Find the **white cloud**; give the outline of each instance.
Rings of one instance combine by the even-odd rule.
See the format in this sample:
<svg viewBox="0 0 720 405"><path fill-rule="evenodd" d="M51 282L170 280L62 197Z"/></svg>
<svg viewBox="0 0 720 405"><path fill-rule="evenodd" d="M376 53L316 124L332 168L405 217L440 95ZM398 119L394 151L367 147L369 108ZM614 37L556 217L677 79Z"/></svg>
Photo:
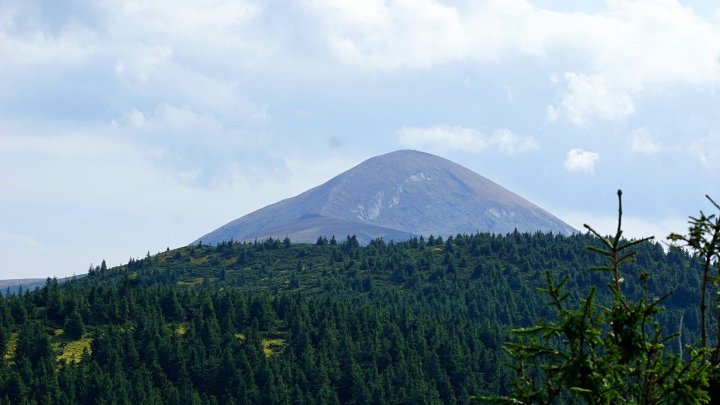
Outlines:
<svg viewBox="0 0 720 405"><path fill-rule="evenodd" d="M373 68L377 67L382 68L427 67L465 55L468 41L459 10L432 0L407 0L394 2L374 1L367 2L347 1L307 0L305 4L309 5L326 25L328 45L337 56L345 62Z"/></svg>
<svg viewBox="0 0 720 405"><path fill-rule="evenodd" d="M594 172L595 163L599 160L599 154L594 152L586 151L582 149L576 148L568 151L564 164L564 168L568 171L575 172Z"/></svg>
<svg viewBox="0 0 720 405"><path fill-rule="evenodd" d="M585 25L581 31L571 32L581 27L572 24L566 33L573 43L572 47L585 54L588 62L587 72L566 73L564 86L561 90L558 108L572 122L581 126L588 126L595 120L619 120L635 113L635 103L649 89L656 90L680 84L695 86L717 87L720 82L720 26L698 15L691 9L674 0L648 1L615 0L607 3L608 7L606 11L574 20Z"/></svg>
<svg viewBox="0 0 720 405"><path fill-rule="evenodd" d="M609 82L604 75L590 75L571 73L564 74L565 88L561 91L560 100L557 106L548 109L548 120L553 123L560 115L565 116L577 126L588 127L595 119L610 120L618 120L633 114L635 110L632 96L625 87Z"/></svg>
<svg viewBox="0 0 720 405"><path fill-rule="evenodd" d="M397 132L397 137L400 144L404 146L422 149L432 149L439 148L443 150L465 150L473 152L477 152L485 150L489 145L485 135L478 131L471 129L458 126L451 127L411 128L403 128Z"/></svg>
<svg viewBox="0 0 720 405"><path fill-rule="evenodd" d="M711 175L717 177L720 173L720 132L713 132L708 135L692 142L689 148L690 152L707 171Z"/></svg>
<svg viewBox="0 0 720 405"><path fill-rule="evenodd" d="M650 131L643 127L636 129L631 133L630 140L631 149L638 152L648 155L653 155L662 150L663 144L654 137Z"/></svg>
<svg viewBox="0 0 720 405"><path fill-rule="evenodd" d="M129 91L143 97L160 94L164 100L172 100L172 103L188 105L204 110L208 110L228 120L236 120L240 118L250 122L259 122L271 119L266 105L255 103L243 94L237 81L230 72L207 72L186 68L172 58L173 52L169 47L138 47L126 55L115 67L115 74L118 79ZM148 48L143 51L138 49Z"/></svg>
<svg viewBox="0 0 720 405"><path fill-rule="evenodd" d="M467 151L476 153L491 149L496 149L508 154L516 154L538 149L539 145L533 137L522 137L507 129L498 130L491 137L477 130L458 126L438 126L426 128L404 128L397 131L397 138L399 143L404 146L423 150L448 151Z"/></svg>
<svg viewBox="0 0 720 405"><path fill-rule="evenodd" d="M624 68L640 73L651 73L658 77L676 77L696 81L717 80L717 47L720 29L674 0L650 1L615 0L607 2L607 8L597 13L552 11L538 7L525 0L493 0L453 6L432 0L407 0L391 2L378 1L364 2L323 0L304 1L325 23L330 44L341 43L346 45L334 50L347 62L378 68L420 67L445 63L457 59L493 60L506 54L516 52L526 55L546 57L556 50L570 49L581 52L597 70ZM701 58L672 60L672 56L696 56ZM711 41L702 43L698 38Z"/></svg>
<svg viewBox="0 0 720 405"><path fill-rule="evenodd" d="M0 80L25 73L29 69L37 67L44 67L56 70L80 65L86 62L97 49L92 43L95 37L94 33L78 25L69 25L61 32L52 32L49 27L43 26L38 13L40 6L31 1L19 1L7 0L0 3L0 54L3 60L0 66Z"/></svg>
<svg viewBox="0 0 720 405"><path fill-rule="evenodd" d="M116 63L115 69L115 73L122 82L131 87L138 88L143 88L149 84L148 82L164 72L171 61L173 51L172 47L165 45L154 45L136 44L132 48L121 60Z"/></svg>
<svg viewBox="0 0 720 405"><path fill-rule="evenodd" d="M233 176L229 175L238 160L253 162L259 170L269 169L268 163L263 161L269 158L268 152L272 147L273 138L258 132L233 128L222 117L210 112L201 112L188 105L161 104L152 110L145 113L134 106L110 125L111 130L98 134L132 142L140 147L153 151L152 156L169 171L173 172L173 178L185 185L211 187L219 182L232 182Z"/></svg>
<svg viewBox="0 0 720 405"><path fill-rule="evenodd" d="M74 15L62 16L75 10L48 9L36 0L10 1L0 6L0 55L4 56L0 68L0 84L22 87L14 92L23 93L29 87L34 90L39 86L32 83L62 82L65 77L81 76L89 88L102 86L114 92L106 97L121 101L128 96L179 104L188 104L223 115L229 119L264 120L269 117L264 104L252 102L239 87L242 77L238 72L252 64L262 65L268 56L282 52L272 43L273 39L254 23L262 16L262 8L244 1L219 0L215 1L191 0L173 3L171 7L165 2L150 2L137 0L121 1L84 2L72 5L93 16L88 20Z"/></svg>
<svg viewBox="0 0 720 405"><path fill-rule="evenodd" d="M709 88L720 83L720 26L674 0L633 1L625 0L607 1L605 9L594 13L550 11L525 0L494 0L449 4L434 0L368 1L298 0L289 7L298 15L288 19L304 25L283 31L277 29L283 11L250 1L219 1L190 0L174 3L170 11L166 3L135 0L100 2L79 6L95 17L90 22L70 14L49 31L38 12L44 5L28 1L7 1L0 11L0 54L5 56L0 67L0 80L13 84L15 75L43 76L64 66L80 66L98 72L113 66L117 80L141 96L159 95L162 101L199 105L232 118L239 112L249 119L267 119L266 104L254 102L242 96L243 69L259 70L287 66L304 66L299 59L305 58L307 73L327 68L326 59L310 60L319 53L297 53L297 49L324 47L340 60L349 65L382 70L426 68L461 61L492 63L519 56L538 60L560 75L556 104L546 111L549 123L561 118L585 127L598 120L619 120L635 113L635 105L646 91L680 84ZM304 34L300 48L295 30ZM290 57L300 58L288 63Z"/></svg>
<svg viewBox="0 0 720 405"><path fill-rule="evenodd" d="M185 37L203 37L220 35L236 29L256 17L262 10L259 6L240 0L217 0L208 2L204 0L187 0L171 4L160 2L137 0L106 3L109 12L108 17L116 19L113 27L118 30L122 30L123 35L142 37L142 35L149 33L156 37L163 34ZM131 27L124 24L128 20L134 23Z"/></svg>
<svg viewBox="0 0 720 405"><path fill-rule="evenodd" d="M539 143L532 137L522 137L507 129L503 129L495 132L490 142L501 151L510 154L515 154L539 149Z"/></svg>
<svg viewBox="0 0 720 405"><path fill-rule="evenodd" d="M559 117L560 113L559 112L554 106L550 105L549 104L546 108L546 121L550 123L552 123L556 122Z"/></svg>
<svg viewBox="0 0 720 405"><path fill-rule="evenodd" d="M146 122L145 114L137 109L138 108L133 107L130 111L124 114L122 118L122 121L130 125L130 126L139 128L144 126Z"/></svg>
<svg viewBox="0 0 720 405"><path fill-rule="evenodd" d="M218 150L225 150L229 148L237 148L252 149L265 144L266 139L250 132L231 129L222 118L210 112L200 112L189 105L162 104L147 113L133 107L128 111L117 121L113 121L111 126L115 133L120 137L132 139L140 144L156 144L170 149L197 148L198 152L208 146L218 146Z"/></svg>
<svg viewBox="0 0 720 405"><path fill-rule="evenodd" d="M155 109L149 117L146 117L144 113L133 107L129 112L123 115L122 121L127 123L131 127L138 128L150 133L157 135L174 135L185 134L192 136L200 137L204 139L218 134L224 132L223 126L217 118L209 113L199 113L194 111L192 107L185 105L180 107L169 104L162 104Z"/></svg>
<svg viewBox="0 0 720 405"><path fill-rule="evenodd" d="M517 55L549 61L564 71L564 78L559 89L558 102L548 114L550 123L561 115L579 126L589 126L596 120L619 120L635 113L635 104L646 90L679 84L716 87L720 81L720 27L674 0L639 1L625 0L608 1L604 10L595 13L550 11L536 6L525 0L493 0L467 3L455 7L432 0L408 0L392 2L375 1L370 4L349 1L307 0L306 4L310 5L324 22L329 46L340 59L346 63L374 69L424 68L460 60L481 61L494 61Z"/></svg>
<svg viewBox="0 0 720 405"><path fill-rule="evenodd" d="M650 219L629 215L624 215L622 223L623 227L623 235L628 238L633 238L637 239L647 237L654 236L657 242L663 242L670 233L684 233L687 229L687 218L679 216L668 216L655 219ZM567 223L582 232L587 232L583 225L588 224L602 235L614 235L617 228L617 217L610 215L600 215L596 213L571 211L559 211L555 213Z"/></svg>

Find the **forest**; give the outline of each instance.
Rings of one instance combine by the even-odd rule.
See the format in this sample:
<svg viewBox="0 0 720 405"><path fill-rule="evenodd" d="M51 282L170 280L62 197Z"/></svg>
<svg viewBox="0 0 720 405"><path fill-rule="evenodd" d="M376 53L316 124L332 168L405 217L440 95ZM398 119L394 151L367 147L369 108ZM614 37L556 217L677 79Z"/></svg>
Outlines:
<svg viewBox="0 0 720 405"><path fill-rule="evenodd" d="M592 286L597 287L597 302L609 304L611 276L591 268L602 264L602 257L586 247L601 247L601 240L589 233L570 236L515 232L506 235L484 234L420 238L398 243L375 240L363 247L351 236L339 240L319 238L315 244L296 244L287 239L239 243L231 241L212 246L194 245L133 259L121 267L91 266L86 277L64 282L48 279L43 287L0 297L0 404L74 403L213 404L468 403L472 395L507 395L513 378L509 355L500 348L513 338L511 331L555 316L547 297L536 290L546 287L546 272L555 280L567 276L568 302L579 303ZM632 246L638 256L624 267L623 293L630 299L667 296L656 319L668 333L682 332L664 344L668 350L682 355L684 345L699 341L700 318L697 310L702 271L697 255L649 241Z"/></svg>

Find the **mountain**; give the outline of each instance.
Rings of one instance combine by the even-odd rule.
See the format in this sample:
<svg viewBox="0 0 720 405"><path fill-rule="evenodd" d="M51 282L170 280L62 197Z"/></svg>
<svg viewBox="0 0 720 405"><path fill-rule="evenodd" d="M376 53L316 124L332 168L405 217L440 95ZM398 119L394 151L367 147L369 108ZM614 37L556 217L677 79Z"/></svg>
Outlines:
<svg viewBox="0 0 720 405"><path fill-rule="evenodd" d="M399 241L419 235L447 236L462 233L486 232L504 234L517 230L523 232L550 232L564 234L575 233L574 229L553 215L501 186L462 166L440 157L419 151L400 150L369 159L323 184L292 198L286 199L253 212L231 222L198 239L193 243L215 244L226 240L245 241L259 239L288 237L295 242L313 242L319 237L355 235L362 244L376 238Z"/></svg>

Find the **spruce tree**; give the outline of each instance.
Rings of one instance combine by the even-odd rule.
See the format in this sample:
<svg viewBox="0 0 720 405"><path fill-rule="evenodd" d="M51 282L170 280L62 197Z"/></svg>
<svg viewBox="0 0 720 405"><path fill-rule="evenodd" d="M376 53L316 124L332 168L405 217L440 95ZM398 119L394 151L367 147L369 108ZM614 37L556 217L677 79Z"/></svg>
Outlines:
<svg viewBox="0 0 720 405"><path fill-rule="evenodd" d="M71 339L76 340L81 338L85 332L85 326L82 317L79 312L75 311L65 320L64 330L65 334Z"/></svg>
<svg viewBox="0 0 720 405"><path fill-rule="evenodd" d="M662 310L660 304L670 293L654 299L648 291L649 272L640 274L645 296L637 300L629 300L622 290L626 275L620 272L620 267L634 260L637 253L629 250L651 238L627 241L622 236L622 192L618 190L618 221L616 233L612 238L603 237L590 226L584 225L602 243L602 247L588 246L588 249L602 256L607 265L592 269L611 274L609 289L613 298L609 307L596 303L597 288L593 287L577 305L569 304L571 294L564 289L570 276L565 276L558 282L552 279L550 272L546 272L547 288L540 290L547 296L556 315L556 320L541 321L535 326L512 330L517 336L516 342L505 344L504 349L512 359L511 369L516 373L510 396L473 397L474 400L508 404L527 403L551 404L558 401L574 403L603 404L626 403L651 404L696 404L708 402L708 364L704 359L704 350L690 349L687 359L665 351L665 343L677 335L666 335L656 319Z"/></svg>

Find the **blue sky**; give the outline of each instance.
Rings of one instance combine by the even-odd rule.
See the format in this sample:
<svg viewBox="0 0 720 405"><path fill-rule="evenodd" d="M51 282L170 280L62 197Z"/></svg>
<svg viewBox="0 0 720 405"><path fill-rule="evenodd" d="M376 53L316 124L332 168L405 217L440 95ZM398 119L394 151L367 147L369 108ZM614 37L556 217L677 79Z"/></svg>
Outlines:
<svg viewBox="0 0 720 405"><path fill-rule="evenodd" d="M579 229L585 221L608 233L613 227L617 188L625 190L626 232L637 237L685 230L686 217L708 208L703 195L720 197L720 6L714 1L626 0L586 1L283 0L279 1L3 0L0 9L0 278L62 276L82 273L105 258L110 265L188 243L220 225L270 203L296 195L373 156L403 148L417 149L449 158L524 196Z"/></svg>

